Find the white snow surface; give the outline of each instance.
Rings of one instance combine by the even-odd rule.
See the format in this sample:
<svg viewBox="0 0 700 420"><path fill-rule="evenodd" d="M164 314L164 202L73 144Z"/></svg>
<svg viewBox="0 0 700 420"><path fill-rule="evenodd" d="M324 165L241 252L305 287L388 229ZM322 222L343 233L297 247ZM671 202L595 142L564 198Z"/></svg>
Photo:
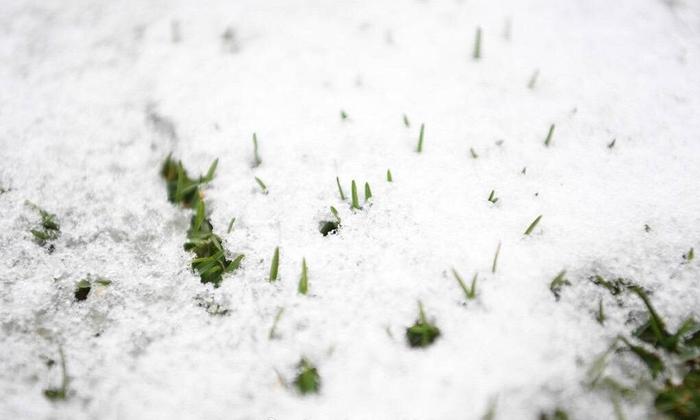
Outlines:
<svg viewBox="0 0 700 420"><path fill-rule="evenodd" d="M0 419L477 419L496 401L496 419L535 418L539 412L562 406L575 419L614 418L611 399L584 386L586 369L619 332L629 332L627 312L644 308L631 295L623 309L588 280L593 273L630 278L652 291L652 301L673 327L688 315L700 317L699 264L681 259L691 247L700 248L700 3L691 0L335 1L307 0L253 1L3 1L0 7L0 186L10 190L0 196ZM213 224L230 255L245 253L244 263L217 288L202 284L190 268L191 254L183 249L191 211L169 204L158 169L170 151L196 176L219 157L218 175L205 192ZM443 333L433 346L414 350L405 343L405 329L416 320L418 299ZM302 355L315 363L323 380L320 395L304 397L284 386ZM29 232L40 220L27 199L56 214L63 230L51 254L34 242ZM59 371L46 365L47 358L57 360L59 346L65 352L72 395L66 402L49 402L41 391L59 382ZM336 175L349 196L351 180L372 185L373 202L356 213L337 195ZM79 303L72 300L75 283L88 275L108 277L114 283ZM467 302L449 270L454 267L467 281L478 272L478 299ZM339 234L323 237L317 229L333 205L344 222ZM653 416L650 398L622 402L629 419ZM571 283L556 302L548 284L562 269ZM198 305L197 296L209 297L231 311L215 317ZM280 282L266 281L275 246L281 247ZM309 265L310 294L297 294L302 257ZM252 132L257 132L263 165L252 169ZM471 59L476 27L482 27L482 59ZM602 297L609 320L603 327L593 317ZM276 313L283 307L276 340L267 338ZM415 153L420 123L425 123L424 153ZM542 219L530 237L522 232L541 213ZM550 124L557 125L549 148L543 145ZM502 245L495 275L490 268L499 241ZM534 90L526 86L535 69L540 71ZM270 194L261 194L255 176L266 182ZM492 188L499 200L495 205L486 200ZM237 217L232 233L225 232L230 218ZM233 41L221 37L231 27ZM395 182L385 182L390 168Z"/></svg>

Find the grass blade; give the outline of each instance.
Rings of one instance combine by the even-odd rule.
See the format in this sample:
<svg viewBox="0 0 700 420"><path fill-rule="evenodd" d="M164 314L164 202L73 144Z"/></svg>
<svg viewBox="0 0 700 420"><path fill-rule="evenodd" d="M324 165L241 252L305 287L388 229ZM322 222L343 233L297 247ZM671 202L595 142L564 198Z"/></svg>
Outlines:
<svg viewBox="0 0 700 420"><path fill-rule="evenodd" d="M418 153L422 153L423 148L424 134L424 124L421 124L421 125L418 142L416 152Z"/></svg>
<svg viewBox="0 0 700 420"><path fill-rule="evenodd" d="M259 155L258 148L258 144L257 137L256 133L253 133L253 139L252 137L254 152L254 157L252 167L255 168L261 165L262 161Z"/></svg>
<svg viewBox="0 0 700 420"><path fill-rule="evenodd" d="M303 258L302 263L302 270L300 279L298 287L298 293L306 295L308 291L308 270L305 258Z"/></svg>
<svg viewBox="0 0 700 420"><path fill-rule="evenodd" d="M500 253L501 246L501 242L499 241L493 260L492 265L491 272L494 273L496 272L498 258Z"/></svg>
<svg viewBox="0 0 700 420"><path fill-rule="evenodd" d="M390 169L388 169L386 174L386 178L387 182L393 182L393 179L392 174Z"/></svg>
<svg viewBox="0 0 700 420"><path fill-rule="evenodd" d="M356 183L355 180L352 180L351 185L352 205L350 206L354 209L361 209L360 205L359 204L359 200L358 196Z"/></svg>
<svg viewBox="0 0 700 420"><path fill-rule="evenodd" d="M551 124L546 138L544 142L545 147L549 147L550 144L552 139L554 130L555 128L555 124Z"/></svg>
<svg viewBox="0 0 700 420"><path fill-rule="evenodd" d="M268 188L267 187L263 181L260 178L256 177L255 176L255 180L260 187L262 191L263 194L267 195L269 192Z"/></svg>
<svg viewBox="0 0 700 420"><path fill-rule="evenodd" d="M524 233L524 235L530 235L535 228L538 224L542 217L542 215L539 215L528 227Z"/></svg>
<svg viewBox="0 0 700 420"><path fill-rule="evenodd" d="M279 247L276 247L273 255L269 276L269 282L273 282L278 280L279 260Z"/></svg>
<svg viewBox="0 0 700 420"><path fill-rule="evenodd" d="M344 201L346 198L341 185L338 177L336 177L336 181L338 189L341 199L342 200Z"/></svg>
<svg viewBox="0 0 700 420"><path fill-rule="evenodd" d="M482 31L480 27L477 27L476 31L475 38L473 53L473 59L478 61L481 57L481 43Z"/></svg>
<svg viewBox="0 0 700 420"><path fill-rule="evenodd" d="M368 183L366 182L365 181L364 192L365 198L365 202L366 202L372 198L372 195L370 187Z"/></svg>

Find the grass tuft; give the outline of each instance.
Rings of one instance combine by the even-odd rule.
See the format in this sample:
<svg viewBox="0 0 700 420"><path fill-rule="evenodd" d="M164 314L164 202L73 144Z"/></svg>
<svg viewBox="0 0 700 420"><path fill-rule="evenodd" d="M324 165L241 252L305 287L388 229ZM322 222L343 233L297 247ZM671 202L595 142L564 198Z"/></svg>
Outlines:
<svg viewBox="0 0 700 420"><path fill-rule="evenodd" d="M476 298L476 290L477 278L478 274L476 272L472 279L471 286L467 287L464 281L457 271L453 267L452 273L465 295L466 300L472 300Z"/></svg>
<svg viewBox="0 0 700 420"><path fill-rule="evenodd" d="M36 243L42 247L46 246L48 251L52 253L55 248L50 242L55 241L60 235L60 225L57 220L55 214L50 213L31 202L27 201L26 204L31 207L39 213L41 220L39 227L35 229L31 229L30 231Z"/></svg>
<svg viewBox="0 0 700 420"><path fill-rule="evenodd" d="M203 194L200 189L213 180L218 163L218 158L213 162L205 176L201 176L196 180L189 177L181 161L176 161L172 159L171 155L168 155L161 168L161 176L165 179L167 188L168 200L174 204L179 204L184 207L191 208L196 207L197 203L202 200Z"/></svg>
<svg viewBox="0 0 700 420"><path fill-rule="evenodd" d="M687 264L688 263L691 262L694 258L694 248L691 247L689 251L685 254L684 253L683 258Z"/></svg>
<svg viewBox="0 0 700 420"><path fill-rule="evenodd" d="M555 128L555 124L551 124L549 129L548 133L544 142L545 147L549 147L550 144L552 139L554 130Z"/></svg>
<svg viewBox="0 0 700 420"><path fill-rule="evenodd" d="M560 300L562 288L571 284L565 277L566 271L562 270L550 283L549 287L551 292L555 296L555 300L558 301Z"/></svg>
<svg viewBox="0 0 700 420"><path fill-rule="evenodd" d="M321 379L317 369L314 365L305 358L302 358L297 366L297 375L293 383L300 394L304 395L313 393L315 394L319 393L321 385Z"/></svg>
<svg viewBox="0 0 700 420"><path fill-rule="evenodd" d="M278 280L279 260L279 247L276 247L273 256L270 269L269 277L268 281L270 282L274 282Z"/></svg>
<svg viewBox="0 0 700 420"><path fill-rule="evenodd" d="M337 232L341 225L341 220L337 211L332 205L330 209L333 216L333 220L327 220L320 222L319 229L320 233L324 236L337 233Z"/></svg>
<svg viewBox="0 0 700 420"><path fill-rule="evenodd" d="M524 233L524 235L530 235L540 221L542 217L542 215L539 215L528 227Z"/></svg>
<svg viewBox="0 0 700 420"><path fill-rule="evenodd" d="M393 182L393 177L390 169L388 169L386 173L386 178L387 182Z"/></svg>
<svg viewBox="0 0 700 420"><path fill-rule="evenodd" d="M407 341L410 347L426 347L432 344L440 335L440 330L433 324L428 321L425 315L422 303L419 300L418 304L419 308L419 318L415 322L413 326L406 328L406 335Z"/></svg>

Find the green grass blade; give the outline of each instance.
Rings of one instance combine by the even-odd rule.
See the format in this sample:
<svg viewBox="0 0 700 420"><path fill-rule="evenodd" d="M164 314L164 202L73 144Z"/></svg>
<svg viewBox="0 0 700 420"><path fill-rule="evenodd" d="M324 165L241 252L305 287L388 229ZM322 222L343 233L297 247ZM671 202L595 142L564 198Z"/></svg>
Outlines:
<svg viewBox="0 0 700 420"><path fill-rule="evenodd" d="M361 209L360 204L359 206L359 201L356 183L355 180L352 180L351 185L352 206L353 209Z"/></svg>
<svg viewBox="0 0 700 420"><path fill-rule="evenodd" d="M365 202L366 202L372 198L372 195L370 187L368 183L366 181L364 187Z"/></svg>
<svg viewBox="0 0 700 420"><path fill-rule="evenodd" d="M276 247L273 255L269 276L269 282L273 282L278 280L279 260L279 247Z"/></svg>
<svg viewBox="0 0 700 420"><path fill-rule="evenodd" d="M524 235L530 235L540 221L542 217L542 215L539 215L528 227L524 233Z"/></svg>
<svg viewBox="0 0 700 420"><path fill-rule="evenodd" d="M388 169L386 173L386 178L387 182L393 182L393 179L392 174L390 169Z"/></svg>
<svg viewBox="0 0 700 420"><path fill-rule="evenodd" d="M308 270L305 258L303 258L302 263L302 270L300 279L298 287L298 293L306 295L308 291Z"/></svg>
<svg viewBox="0 0 700 420"><path fill-rule="evenodd" d="M341 184L339 180L339 177L336 177L336 181L341 200L345 201L346 198L342 188Z"/></svg>
<svg viewBox="0 0 700 420"><path fill-rule="evenodd" d="M546 138L544 142L545 147L549 147L550 144L552 139L554 130L555 128L555 124L551 124Z"/></svg>
<svg viewBox="0 0 700 420"><path fill-rule="evenodd" d="M424 136L424 124L421 124L421 125L418 142L416 152L418 153L422 153L423 148Z"/></svg>

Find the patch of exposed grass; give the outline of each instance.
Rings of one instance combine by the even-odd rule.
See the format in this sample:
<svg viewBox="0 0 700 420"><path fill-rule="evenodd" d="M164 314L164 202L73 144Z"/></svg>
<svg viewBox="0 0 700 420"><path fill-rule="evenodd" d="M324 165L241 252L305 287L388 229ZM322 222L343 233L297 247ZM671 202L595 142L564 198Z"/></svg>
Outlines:
<svg viewBox="0 0 700 420"><path fill-rule="evenodd" d="M324 236L337 233L341 225L341 220L337 211L332 205L330 208L333 219L331 220L325 220L320 222L319 229L320 233Z"/></svg>
<svg viewBox="0 0 700 420"><path fill-rule="evenodd" d="M60 225L55 215L41 208L35 204L28 201L25 201L27 205L37 211L40 215L41 221L38 227L29 231L31 233L36 243L43 247L47 247L48 252L53 252L55 246L49 242L51 242L56 240L60 235Z"/></svg>
<svg viewBox="0 0 700 420"><path fill-rule="evenodd" d="M419 300L418 304L419 308L419 317L411 327L406 328L406 338L410 347L418 347L422 348L431 345L440 335L440 329L432 323L427 320L422 304Z"/></svg>
<svg viewBox="0 0 700 420"><path fill-rule="evenodd" d="M567 271L563 270L558 273L556 277L551 281L549 286L550 290L555 297L556 302L560 300L562 288L572 284L565 277L566 272Z"/></svg>
<svg viewBox="0 0 700 420"><path fill-rule="evenodd" d="M313 393L316 394L320 392L321 384L321 379L317 369L310 361L305 358L302 358L297 365L297 374L293 383L300 394L304 395Z"/></svg>
<svg viewBox="0 0 700 420"><path fill-rule="evenodd" d="M181 161L177 161L173 160L171 155L168 155L161 168L161 175L166 182L168 196L168 200L172 203L181 205L188 208L195 208L197 203L203 199L202 187L213 180L218 163L218 158L210 165L206 175L195 179L190 178Z"/></svg>

